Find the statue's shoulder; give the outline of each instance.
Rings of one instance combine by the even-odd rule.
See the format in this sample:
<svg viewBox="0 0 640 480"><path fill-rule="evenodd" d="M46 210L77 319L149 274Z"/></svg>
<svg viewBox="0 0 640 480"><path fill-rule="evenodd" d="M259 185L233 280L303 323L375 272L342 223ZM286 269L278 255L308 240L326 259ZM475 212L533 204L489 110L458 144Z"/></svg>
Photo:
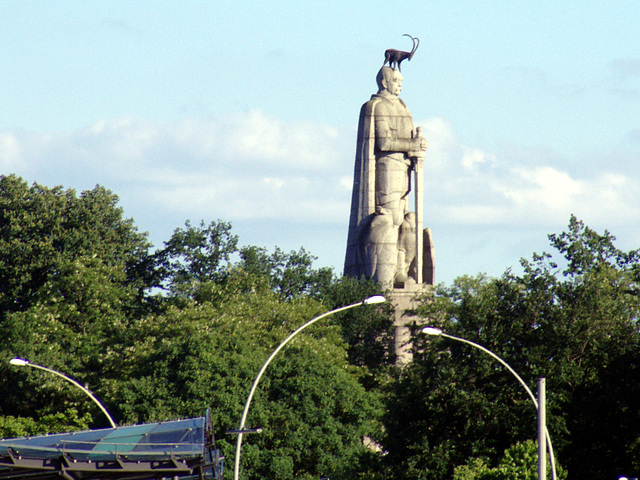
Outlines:
<svg viewBox="0 0 640 480"><path fill-rule="evenodd" d="M402 101L397 97L393 97L386 95L379 95L377 94L372 96L371 100L367 103L371 103L371 111L373 112L381 110L385 110L392 109L396 108L397 104Z"/></svg>
<svg viewBox="0 0 640 480"><path fill-rule="evenodd" d="M380 102L381 98L382 97L376 94L375 94L373 95L372 95L371 99L366 102L362 105L361 112L361 114L371 114L375 108L376 104Z"/></svg>
<svg viewBox="0 0 640 480"><path fill-rule="evenodd" d="M375 116L376 106L380 101L380 96L375 94L374 94L369 101L365 102L361 107L359 119L360 119L360 124L365 123L372 121L373 117Z"/></svg>

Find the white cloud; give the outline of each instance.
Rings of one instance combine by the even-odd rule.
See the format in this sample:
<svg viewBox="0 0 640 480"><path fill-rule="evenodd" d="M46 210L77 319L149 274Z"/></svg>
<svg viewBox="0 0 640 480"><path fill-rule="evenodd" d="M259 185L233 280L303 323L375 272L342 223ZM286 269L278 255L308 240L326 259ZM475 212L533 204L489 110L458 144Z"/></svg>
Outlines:
<svg viewBox="0 0 640 480"><path fill-rule="evenodd" d="M530 208L534 205L539 205L545 208L558 209L564 209L574 202L571 200L584 191L584 185L580 182L572 179L566 172L562 172L552 167L545 166L533 168L515 168L511 170L514 182L504 183L496 185L496 189L503 192L506 198L512 200L516 206Z"/></svg>
<svg viewBox="0 0 640 480"><path fill-rule="evenodd" d="M17 173L27 180L49 185L60 184L78 189L92 188L97 182L111 189L130 205L151 211L156 215L181 216L185 218L268 218L306 222L336 222L340 211L348 209L349 189L343 181L353 170L352 161L354 149L345 138L350 131L306 123L286 123L257 111L209 121L186 119L171 124L128 118L101 121L84 129L68 132L33 132L18 136L10 132L0 132L0 164L5 172Z"/></svg>
<svg viewBox="0 0 640 480"><path fill-rule="evenodd" d="M463 152L462 165L467 169L473 169L480 164L486 163L489 159L493 159L492 154L491 156L481 150L476 148L472 149L468 147L463 147Z"/></svg>
<svg viewBox="0 0 640 480"><path fill-rule="evenodd" d="M427 121L430 145L425 165L427 190L425 196L429 205L426 209L442 223L476 225L527 226L531 228L546 228L552 231L559 225L564 226L572 213L588 222L619 224L640 220L640 198L638 180L622 160L618 171L594 170L587 158L582 160L587 168L565 166L570 162L560 162L562 156L545 148L510 148L493 152L460 144L448 123L440 119ZM579 158L573 165L581 163Z"/></svg>
<svg viewBox="0 0 640 480"><path fill-rule="evenodd" d="M438 171L450 169L451 164L460 153L460 146L450 123L445 119L437 117L415 123L422 127L423 131L422 135L428 140L427 156L425 160L425 168L429 168L432 171Z"/></svg>
<svg viewBox="0 0 640 480"><path fill-rule="evenodd" d="M0 165L5 173L17 173L30 182L84 189L100 184L120 195L126 215L133 217L143 230L162 223L165 232L182 225L185 219L206 220L287 222L294 225L344 225L345 235L350 205L356 132L354 127L338 128L299 122L285 122L256 110L208 121L189 119L164 123L131 118L101 121L81 130L65 132L0 132ZM619 161L620 169L605 171L572 167L571 162L559 162L560 154L543 148L511 148L492 151L472 145L462 145L449 122L441 117L422 121L424 135L429 141L425 169L426 224L541 229L547 233L565 225L571 212L589 223L598 222L615 231L616 223L627 225L640 220L640 189L629 162Z"/></svg>
<svg viewBox="0 0 640 480"><path fill-rule="evenodd" d="M631 79L640 77L640 59L636 58L625 58L623 59L619 58L611 61L609 65L613 74L616 79L623 80Z"/></svg>
<svg viewBox="0 0 640 480"><path fill-rule="evenodd" d="M19 142L15 134L7 132L0 132L0 166L5 170L11 170L20 166L21 166L21 151Z"/></svg>

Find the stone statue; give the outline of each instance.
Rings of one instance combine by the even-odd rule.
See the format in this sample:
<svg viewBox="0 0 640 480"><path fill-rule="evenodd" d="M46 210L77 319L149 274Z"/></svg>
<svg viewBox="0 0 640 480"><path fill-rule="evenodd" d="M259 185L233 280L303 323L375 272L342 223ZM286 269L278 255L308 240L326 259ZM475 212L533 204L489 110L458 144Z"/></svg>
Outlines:
<svg viewBox="0 0 640 480"><path fill-rule="evenodd" d="M418 273L421 262L416 260L422 251L422 219L418 222L415 214L408 211L408 204L412 171L422 164L428 142L420 135L420 129L415 129L408 107L398 96L401 90L403 78L399 70L383 66L377 75L378 91L362 108L360 114L352 202L344 275L355 277L366 276L388 286L412 281L421 283L422 270Z"/></svg>

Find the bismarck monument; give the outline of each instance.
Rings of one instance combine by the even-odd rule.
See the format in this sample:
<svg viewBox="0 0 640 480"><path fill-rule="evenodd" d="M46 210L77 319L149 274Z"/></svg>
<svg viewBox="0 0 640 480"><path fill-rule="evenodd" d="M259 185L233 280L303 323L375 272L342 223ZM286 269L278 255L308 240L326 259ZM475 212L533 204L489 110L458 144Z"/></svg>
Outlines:
<svg viewBox="0 0 640 480"><path fill-rule="evenodd" d="M411 52L391 50L385 51L385 61L376 78L378 90L361 108L359 121L351 209L344 274L348 276L372 278L391 290L396 312L395 348L401 362L408 360L406 345L410 339L410 331L407 325L413 320L405 316L404 311L412 306L414 297L434 284L434 251L430 230L423 227L423 165L428 142L422 136L420 127L415 128L407 105L399 97L403 79L400 69L401 62L412 57L420 40L411 37L415 45ZM415 211L409 211L412 199Z"/></svg>

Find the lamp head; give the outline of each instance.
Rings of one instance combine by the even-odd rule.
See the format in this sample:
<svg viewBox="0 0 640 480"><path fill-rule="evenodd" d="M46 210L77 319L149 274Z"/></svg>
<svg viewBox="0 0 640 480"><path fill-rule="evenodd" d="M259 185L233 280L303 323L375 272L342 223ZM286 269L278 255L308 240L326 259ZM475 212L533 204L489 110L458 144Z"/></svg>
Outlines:
<svg viewBox="0 0 640 480"><path fill-rule="evenodd" d="M374 304L386 302L386 298L385 297L381 295L376 295L378 296L373 296L368 298L363 301L364 304Z"/></svg>
<svg viewBox="0 0 640 480"><path fill-rule="evenodd" d="M421 331L421 332L429 335L433 335L438 336L443 334L442 330L438 328L434 327L424 327Z"/></svg>
<svg viewBox="0 0 640 480"><path fill-rule="evenodd" d="M19 366L26 366L30 363L28 361L23 359L18 358L14 358L10 360L10 364L12 365Z"/></svg>

